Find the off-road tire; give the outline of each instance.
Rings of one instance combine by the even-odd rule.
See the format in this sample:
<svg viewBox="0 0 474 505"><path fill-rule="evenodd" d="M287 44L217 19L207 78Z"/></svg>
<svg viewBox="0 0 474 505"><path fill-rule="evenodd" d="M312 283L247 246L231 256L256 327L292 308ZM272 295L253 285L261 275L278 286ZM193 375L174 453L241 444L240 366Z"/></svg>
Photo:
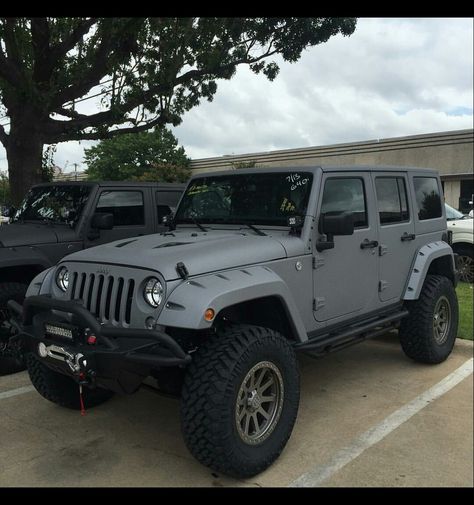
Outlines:
<svg viewBox="0 0 474 505"><path fill-rule="evenodd" d="M290 437L297 414L300 394L298 365L293 348L283 336L274 330L250 325L234 325L227 328L206 342L195 354L185 376L181 401L181 418L182 430L187 447L197 460L217 472L238 478L246 478L256 475L269 467L282 451ZM273 425L273 429L256 445L245 443L238 431L236 418L237 398L244 380L251 371L262 363L270 363L279 370L284 392L280 402L281 408L279 416Z"/></svg>
<svg viewBox="0 0 474 505"><path fill-rule="evenodd" d="M71 378L54 371L45 365L35 356L31 353L27 353L26 358L28 372L32 383L36 390L46 399L63 407L75 410L80 410L80 406L79 385ZM86 409L100 405L110 399L114 394L113 392L99 388L92 389L85 386L83 388L83 397L84 405Z"/></svg>
<svg viewBox="0 0 474 505"><path fill-rule="evenodd" d="M26 366L24 359L20 356L13 356L9 355L9 351L3 347L10 335L10 330L5 327L5 317L8 315L7 302L12 299L22 304L28 287L26 284L14 282L2 282L0 285L0 375L12 374L24 370Z"/></svg>
<svg viewBox="0 0 474 505"><path fill-rule="evenodd" d="M406 306L409 311L409 316L403 319L399 331L399 335L402 348L406 355L415 361L433 364L439 363L447 359L453 348L457 334L458 322L458 303L456 293L452 282L446 277L439 275L427 275L422 288L419 299L415 301L408 302ZM446 301L449 305L450 319L443 342L436 342L434 324L435 310L440 300Z"/></svg>
<svg viewBox="0 0 474 505"><path fill-rule="evenodd" d="M474 280L474 268L473 245L469 246L458 246L454 245L453 247L454 251L458 254L458 273L460 282L465 282L472 283Z"/></svg>

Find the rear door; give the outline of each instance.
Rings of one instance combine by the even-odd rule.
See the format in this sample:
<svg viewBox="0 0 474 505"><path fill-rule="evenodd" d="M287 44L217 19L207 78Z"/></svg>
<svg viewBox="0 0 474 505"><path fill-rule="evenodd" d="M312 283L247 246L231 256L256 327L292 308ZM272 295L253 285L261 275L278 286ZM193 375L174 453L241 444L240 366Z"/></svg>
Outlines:
<svg viewBox="0 0 474 505"><path fill-rule="evenodd" d="M415 249L415 230L413 214L413 209L410 208L408 194L408 182L406 173L382 172L372 173L377 204L377 211L379 231L379 297L382 302L400 299L404 290L409 270L413 261Z"/></svg>

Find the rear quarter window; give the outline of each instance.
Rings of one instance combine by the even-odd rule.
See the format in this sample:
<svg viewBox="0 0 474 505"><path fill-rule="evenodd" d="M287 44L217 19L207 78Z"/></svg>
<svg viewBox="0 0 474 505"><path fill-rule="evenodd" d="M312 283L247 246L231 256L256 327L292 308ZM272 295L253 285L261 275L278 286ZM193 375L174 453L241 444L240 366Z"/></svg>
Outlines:
<svg viewBox="0 0 474 505"><path fill-rule="evenodd" d="M417 205L418 209L418 219L421 221L442 217L442 207L441 198L437 178L433 177L414 177L413 179Z"/></svg>

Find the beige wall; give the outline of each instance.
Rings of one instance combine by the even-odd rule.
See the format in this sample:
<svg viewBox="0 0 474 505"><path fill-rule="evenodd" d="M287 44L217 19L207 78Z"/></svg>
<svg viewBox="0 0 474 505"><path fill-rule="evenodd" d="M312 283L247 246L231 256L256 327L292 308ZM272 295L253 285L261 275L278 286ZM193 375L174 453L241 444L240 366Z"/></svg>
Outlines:
<svg viewBox="0 0 474 505"><path fill-rule="evenodd" d="M460 180L454 180L452 181L444 181L444 194L446 203L454 208L457 208L459 203L460 187Z"/></svg>
<svg viewBox="0 0 474 505"><path fill-rule="evenodd" d="M411 166L425 167L437 169L441 176L460 176L469 177L473 171L473 129L375 140L370 141L274 151L259 153L249 153L241 155L210 158L192 160L190 167L198 173L219 170L232 169L232 163L254 161L260 167L279 166L330 165L352 165L357 164Z"/></svg>

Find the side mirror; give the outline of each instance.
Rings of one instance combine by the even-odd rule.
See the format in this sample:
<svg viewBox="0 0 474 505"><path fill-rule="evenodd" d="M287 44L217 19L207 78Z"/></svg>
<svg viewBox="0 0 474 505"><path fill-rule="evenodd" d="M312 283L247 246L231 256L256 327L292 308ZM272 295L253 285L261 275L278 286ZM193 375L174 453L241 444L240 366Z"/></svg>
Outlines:
<svg viewBox="0 0 474 505"><path fill-rule="evenodd" d="M113 214L109 213L105 213L97 212L92 216L91 223L91 228L99 230L109 230L113 228L114 224L114 218Z"/></svg>
<svg viewBox="0 0 474 505"><path fill-rule="evenodd" d="M174 230L175 228L174 216L171 212L171 214L166 215L162 218L161 222L163 225L168 227L170 231Z"/></svg>
<svg viewBox="0 0 474 505"><path fill-rule="evenodd" d="M324 250L334 248L334 236L352 235L354 232L354 218L352 212L344 212L336 215L323 214L320 218L319 223L319 232L326 235L326 241L317 240L316 244L316 249L320 252Z"/></svg>

